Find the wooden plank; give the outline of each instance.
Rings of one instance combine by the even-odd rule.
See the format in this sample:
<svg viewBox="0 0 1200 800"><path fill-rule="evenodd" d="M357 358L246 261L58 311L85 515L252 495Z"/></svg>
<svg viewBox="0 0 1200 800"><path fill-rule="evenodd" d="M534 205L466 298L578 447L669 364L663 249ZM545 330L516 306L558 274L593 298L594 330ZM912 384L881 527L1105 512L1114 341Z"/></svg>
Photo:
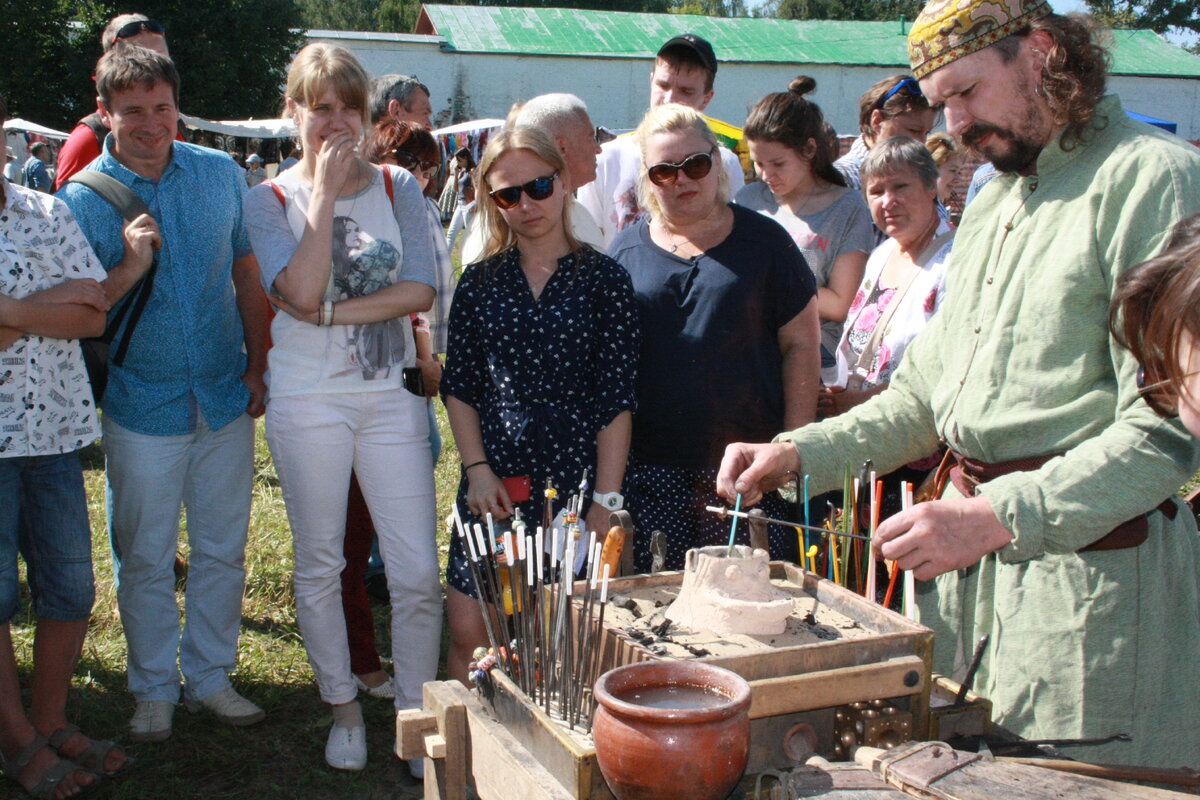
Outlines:
<svg viewBox="0 0 1200 800"><path fill-rule="evenodd" d="M1065 797L1078 797L1090 800L1173 800L1187 796L1177 792L1064 773L1024 764L981 759L978 755L960 752L938 742L910 742L889 750L862 747L855 754L855 760L895 787L915 797L943 800L992 800L999 797L1008 800L1052 800Z"/></svg>
<svg viewBox="0 0 1200 800"><path fill-rule="evenodd" d="M854 702L919 694L924 688L924 661L916 656L900 656L878 663L751 681L752 698L749 715L752 719L843 705Z"/></svg>
<svg viewBox="0 0 1200 800"><path fill-rule="evenodd" d="M504 673L494 669L492 673L496 689L494 708L496 718L551 775L574 797L584 800L611 800L612 796L600 773L591 736L580 730L573 731L549 716L539 707L532 704L528 697Z"/></svg>
<svg viewBox="0 0 1200 800"><path fill-rule="evenodd" d="M423 684L423 704L425 709L437 719L437 733L442 739L443 758L432 757L432 753L426 751L424 788L426 800L467 800L467 779L471 769L472 749L468 735L466 701L472 699L468 690L456 681L439 682L432 681ZM425 738L423 744L437 750L437 743Z"/></svg>
<svg viewBox="0 0 1200 800"><path fill-rule="evenodd" d="M1091 800L1176 800L1188 796L1183 793L1071 774L1023 764L992 762L978 762L936 781L930 788L940 793L932 796L958 800L981 800L1001 797L1007 800L1048 800L1065 797L1087 798Z"/></svg>
<svg viewBox="0 0 1200 800"><path fill-rule="evenodd" d="M470 698L473 702L466 715L468 733L467 738L471 752L471 777L480 800L510 800L515 797L524 800L580 800L569 793L524 747L503 725L491 719L474 698ZM426 788L426 800L432 800Z"/></svg>
<svg viewBox="0 0 1200 800"><path fill-rule="evenodd" d="M397 710L396 717L396 730L395 753L400 758L406 760L424 757L424 736L428 733L438 731L438 721L435 715L422 709Z"/></svg>

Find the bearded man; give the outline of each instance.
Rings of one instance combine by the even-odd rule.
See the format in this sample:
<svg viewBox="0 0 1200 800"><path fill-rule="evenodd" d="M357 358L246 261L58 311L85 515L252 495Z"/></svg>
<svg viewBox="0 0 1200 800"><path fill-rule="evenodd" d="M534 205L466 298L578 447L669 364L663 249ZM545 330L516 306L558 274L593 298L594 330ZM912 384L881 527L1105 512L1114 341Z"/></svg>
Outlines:
<svg viewBox="0 0 1200 800"><path fill-rule="evenodd" d="M1128 119L1116 97L1104 95L1107 58L1089 17L1054 15L1044 0L935 0L926 6L909 36L910 63L930 104L943 109L949 130L1000 171L965 213L952 253L954 267L942 309L911 347L886 392L836 419L781 435L772 445L730 445L717 481L720 493L752 502L782 483L788 469L810 475L814 492L840 485L844 467L872 458L882 474L944 443L953 455L945 497L901 513L879 527L874 550L917 576L920 620L936 632L934 670L960 676L979 638L991 635L975 684L1004 726L1028 738L1100 737L1128 731L1133 741L1065 750L1081 760L1164 766L1196 765L1200 746L1200 592L1200 545L1193 516L1174 493L1198 468L1196 447L1177 420L1161 420L1139 396L1136 362L1110 338L1104 322L1117 275L1158 252L1176 221L1200 210L1200 154L1180 140Z"/></svg>

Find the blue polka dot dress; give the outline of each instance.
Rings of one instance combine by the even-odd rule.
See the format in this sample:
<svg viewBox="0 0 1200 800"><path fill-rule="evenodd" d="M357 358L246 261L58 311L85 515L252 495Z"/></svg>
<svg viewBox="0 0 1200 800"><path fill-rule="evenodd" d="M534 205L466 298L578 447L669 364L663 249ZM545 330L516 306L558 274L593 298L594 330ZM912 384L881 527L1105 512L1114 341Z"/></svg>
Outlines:
<svg viewBox="0 0 1200 800"><path fill-rule="evenodd" d="M637 307L629 275L615 261L585 245L561 259L536 301L521 267L519 251L514 247L468 267L456 288L450 314L447 363L441 386L442 397L453 397L477 410L487 460L498 478L530 476L533 489L530 501L517 504L532 533L542 518L546 479L558 490L555 512L573 495L585 471L594 485L597 453L596 434L622 412L634 409L640 333ZM462 539L454 535L446 575L451 587L475 596ZM456 504L465 524L484 522L466 509L467 476L462 470Z"/></svg>

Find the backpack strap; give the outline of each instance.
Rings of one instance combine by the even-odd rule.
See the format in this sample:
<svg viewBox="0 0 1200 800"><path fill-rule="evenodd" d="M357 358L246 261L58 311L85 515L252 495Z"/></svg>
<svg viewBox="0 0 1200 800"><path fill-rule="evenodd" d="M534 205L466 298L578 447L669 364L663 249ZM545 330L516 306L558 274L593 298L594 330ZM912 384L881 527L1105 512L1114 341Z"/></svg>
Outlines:
<svg viewBox="0 0 1200 800"><path fill-rule="evenodd" d="M108 128L104 126L98 112L92 112L92 113L80 119L77 123L87 126L92 132L95 138L102 153L105 138L109 132Z"/></svg>
<svg viewBox="0 0 1200 800"><path fill-rule="evenodd" d="M143 312L152 291L154 278L158 265L159 253L156 249L149 269L126 296L125 300L106 327L101 339L111 344L128 313L129 319L124 336L111 358L113 365L122 366L135 328ZM72 175L67 182L81 184L91 189L112 205L128 223L144 214L150 214L149 208L131 189L107 174L92 170L83 170Z"/></svg>
<svg viewBox="0 0 1200 800"><path fill-rule="evenodd" d="M283 206L286 210L286 197L282 189L272 181L268 180L263 182L271 188L281 206Z"/></svg>
<svg viewBox="0 0 1200 800"><path fill-rule="evenodd" d="M385 177L385 190L389 199L389 201L394 211L395 206L394 187L391 169L389 165L380 165Z"/></svg>
<svg viewBox="0 0 1200 800"><path fill-rule="evenodd" d="M91 189L112 205L128 223L144 214L150 214L149 208L132 190L111 176L95 170L85 170L76 173L68 178L68 182L81 184Z"/></svg>

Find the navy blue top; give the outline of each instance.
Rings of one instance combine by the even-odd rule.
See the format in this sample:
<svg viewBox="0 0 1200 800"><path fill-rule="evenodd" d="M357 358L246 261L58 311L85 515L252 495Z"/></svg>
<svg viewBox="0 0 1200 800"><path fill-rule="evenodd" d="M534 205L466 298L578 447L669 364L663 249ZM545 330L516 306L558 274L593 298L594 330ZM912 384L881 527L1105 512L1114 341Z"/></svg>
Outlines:
<svg viewBox="0 0 1200 800"><path fill-rule="evenodd" d="M128 187L146 203L159 226L163 240L153 291L133 335L123 367L111 365L101 409L121 426L145 435L182 435L194 432L199 410L213 431L240 417L249 401L249 391L240 378L246 369L242 325L232 281L233 260L251 254L241 201L247 189L242 170L227 153L181 142L172 142L172 159L158 181L149 180L126 168L111 154L112 135L108 135L101 155L85 168L106 173ZM95 192L79 184L66 183L57 195L67 203L106 270L114 268L124 257L123 221L117 210Z"/></svg>
<svg viewBox="0 0 1200 800"><path fill-rule="evenodd" d="M637 313L628 275L611 259L584 244L578 252L563 257L536 301L521 267L517 248L511 248L466 268L457 287L450 312L447 363L441 383L442 397L454 397L474 408L479 415L484 449L493 471L500 477L531 476L535 495L521 512L532 525L540 519L546 478L559 490L559 507L573 493L585 469L593 486L596 472L596 434L622 412L634 408L634 373L639 343ZM459 504L464 520L471 520L465 504L466 472L460 483Z"/></svg>
<svg viewBox="0 0 1200 800"><path fill-rule="evenodd" d="M735 220L729 237L696 258L684 258L662 249L651 240L648 220L643 218L619 233L610 248L610 254L630 273L639 306L642 334L632 452L642 462L697 469L718 467L726 444L737 441L764 442L784 429L784 400L778 331L806 307L816 294L815 280L794 241L777 222L750 209L731 204Z"/></svg>

